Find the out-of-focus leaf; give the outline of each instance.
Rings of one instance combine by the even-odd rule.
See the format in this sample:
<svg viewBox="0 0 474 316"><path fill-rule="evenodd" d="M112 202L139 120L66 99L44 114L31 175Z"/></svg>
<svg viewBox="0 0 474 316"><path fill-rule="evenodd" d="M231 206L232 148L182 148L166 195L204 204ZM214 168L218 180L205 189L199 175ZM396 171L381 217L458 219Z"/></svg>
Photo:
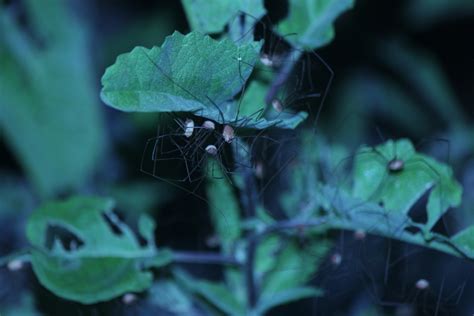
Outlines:
<svg viewBox="0 0 474 316"><path fill-rule="evenodd" d="M214 172L213 176L209 177L209 181L207 187L207 194L209 201L211 216L213 222L213 226L218 237L222 248L224 252L229 253L233 245L240 237L241 233L240 212L240 208L231 184L223 174L219 165L215 160L210 160L208 164L214 164L213 168Z"/></svg>
<svg viewBox="0 0 474 316"><path fill-rule="evenodd" d="M149 291L148 297L151 304L158 306L174 314L179 315L185 315L196 316L201 314L193 304L191 298L180 286L176 283L170 280L159 280L153 284Z"/></svg>
<svg viewBox="0 0 474 316"><path fill-rule="evenodd" d="M21 300L18 305L12 306L2 306L2 315L15 316L40 316L41 314L40 312L36 310L33 297L31 293L25 293L21 296Z"/></svg>
<svg viewBox="0 0 474 316"><path fill-rule="evenodd" d="M292 288L296 288L305 285L314 275L318 268L320 263L330 248L330 243L322 238L316 238L310 242L310 245L305 247L298 247L294 241L286 241L280 240L280 248L272 253L265 254L271 258L271 267L262 278L262 296L271 297Z"/></svg>
<svg viewBox="0 0 474 316"><path fill-rule="evenodd" d="M400 41L393 40L391 41L386 40L379 45L379 54L384 61L395 71L399 73L409 84L409 88L418 92L427 105L431 106L439 115L439 118L446 121L446 123L454 127L457 126L467 125L465 118L461 110L462 108L455 96L440 66L433 57L426 52L414 49L407 44ZM406 117L409 115L400 111Z"/></svg>
<svg viewBox="0 0 474 316"><path fill-rule="evenodd" d="M170 187L158 182L134 181L136 182L128 182L112 186L107 191L108 195L115 199L118 208L127 212L132 212L136 214L143 213L151 213L157 206L162 205L170 201L174 196L174 192Z"/></svg>
<svg viewBox="0 0 474 316"><path fill-rule="evenodd" d="M239 115L248 118L245 123L244 126L253 128L262 129L269 127L276 127L290 129L294 129L308 117L308 113L303 111L297 112L293 112L287 109L281 112L278 112L271 107L265 107L265 98L267 87L268 86L259 81L252 81L245 91L243 98L239 103Z"/></svg>
<svg viewBox="0 0 474 316"><path fill-rule="evenodd" d="M252 25L257 22L266 12L262 0L226 0L222 1L208 0L181 0L183 6L192 30L204 33L217 33L222 31L226 25L233 19L238 20L238 13L248 14L253 21Z"/></svg>
<svg viewBox="0 0 474 316"><path fill-rule="evenodd" d="M363 71L358 71L349 75L347 80L341 84L335 93L335 99L333 104L338 106L338 110L335 117L326 124L328 132L331 136L342 141L347 144L360 144L366 132L372 132L376 129L373 125L371 115L382 116L395 124L408 133L415 135L425 135L428 131L429 124L430 122L422 108L422 105L415 100L405 89L392 80L385 76L371 72Z"/></svg>
<svg viewBox="0 0 474 316"><path fill-rule="evenodd" d="M152 283L152 274L141 268L145 264L153 266L153 261L159 259L158 267L171 260L171 254L158 252L154 246L153 234L154 224L151 219L145 218L140 219L139 227L140 233L146 240L147 246L141 247L137 235L112 212L114 204L112 200L98 197L74 197L64 201L52 202L46 204L33 213L27 224L27 237L33 246L32 257L32 267L42 285L61 297L87 304L110 299L128 292L137 292L142 291L150 287ZM169 256L168 261L156 257L162 255Z"/></svg>
<svg viewBox="0 0 474 316"><path fill-rule="evenodd" d="M50 0L40 3L31 0L26 2L27 18L31 24L34 35L28 34L8 10L0 11L0 101L0 127L5 138L40 194L44 197L81 186L89 179L100 158L104 143L104 136L90 63L88 45L88 33L71 14L62 1Z"/></svg>
<svg viewBox="0 0 474 316"><path fill-rule="evenodd" d="M407 20L415 27L425 29L431 27L436 24L448 20L458 19L474 15L474 2L470 0L452 0L448 1L442 0L415 0L407 2L404 14Z"/></svg>
<svg viewBox="0 0 474 316"><path fill-rule="evenodd" d="M268 296L262 296L256 309L257 311L257 315L263 315L269 310L274 307L285 304L302 299L320 296L323 294L322 291L315 288L309 287L299 287L295 288L289 288L286 290L278 292L273 295Z"/></svg>
<svg viewBox="0 0 474 316"><path fill-rule="evenodd" d="M458 246L471 256L471 258L474 257L474 226L469 226L452 237L452 241Z"/></svg>
<svg viewBox="0 0 474 316"><path fill-rule="evenodd" d="M338 16L353 6L354 0L289 0L289 12L287 17L277 25L276 29L278 33L284 36L292 34L284 38L297 47L312 50L328 44L334 37L334 28L333 24Z"/></svg>
<svg viewBox="0 0 474 316"><path fill-rule="evenodd" d="M174 274L178 281L188 288L192 292L223 312L227 315L245 315L245 306L238 302L234 296L223 284L200 280L194 278L185 272L180 270L175 270Z"/></svg>
<svg viewBox="0 0 474 316"><path fill-rule="evenodd" d="M13 176L6 173L0 172L0 177L2 181L0 185L0 217L13 215L18 216L30 212L33 208L36 202L32 195L32 193L23 181Z"/></svg>
<svg viewBox="0 0 474 316"><path fill-rule="evenodd" d="M388 211L407 214L410 209L421 196L431 189L428 200L427 210L428 220L426 227L427 231L431 229L438 220L449 208L458 206L461 200L462 188L453 177L451 168L427 156L417 153L409 140L402 139L395 142L391 140L374 148L361 148L356 155L354 171L354 182L353 193L355 197L368 201L381 202ZM403 164L400 170L389 170L389 163L399 159Z"/></svg>

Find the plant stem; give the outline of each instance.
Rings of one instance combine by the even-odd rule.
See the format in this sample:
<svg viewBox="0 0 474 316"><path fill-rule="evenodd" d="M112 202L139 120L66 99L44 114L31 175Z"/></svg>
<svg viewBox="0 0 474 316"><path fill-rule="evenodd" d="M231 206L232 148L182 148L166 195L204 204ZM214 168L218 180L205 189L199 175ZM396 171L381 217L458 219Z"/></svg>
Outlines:
<svg viewBox="0 0 474 316"><path fill-rule="evenodd" d="M266 104L271 104L278 92L285 82L286 82L287 78L294 68L297 62L301 57L303 53L302 51L297 49L293 49L288 55L285 60L283 66L276 77L273 81L265 97Z"/></svg>
<svg viewBox="0 0 474 316"><path fill-rule="evenodd" d="M172 256L174 262L179 263L187 263L210 264L216 264L233 265L238 266L242 264L236 259L230 256L226 256L215 253L192 252L190 251L173 251Z"/></svg>

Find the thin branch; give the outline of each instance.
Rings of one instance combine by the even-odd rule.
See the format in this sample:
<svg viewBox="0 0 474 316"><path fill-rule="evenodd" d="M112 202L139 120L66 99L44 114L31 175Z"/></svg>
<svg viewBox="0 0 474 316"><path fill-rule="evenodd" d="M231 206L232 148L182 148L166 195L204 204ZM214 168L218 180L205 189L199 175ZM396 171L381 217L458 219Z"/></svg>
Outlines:
<svg viewBox="0 0 474 316"><path fill-rule="evenodd" d="M265 97L266 104L271 104L281 87L283 86L291 72L292 72L296 64L301 57L303 53L300 49L293 49L288 55L285 60L284 65L276 77L273 81Z"/></svg>

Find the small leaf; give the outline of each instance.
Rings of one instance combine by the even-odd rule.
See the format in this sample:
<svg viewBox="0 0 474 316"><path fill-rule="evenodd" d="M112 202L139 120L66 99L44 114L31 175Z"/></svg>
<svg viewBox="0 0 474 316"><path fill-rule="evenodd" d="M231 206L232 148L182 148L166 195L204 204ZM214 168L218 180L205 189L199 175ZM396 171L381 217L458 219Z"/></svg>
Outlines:
<svg viewBox="0 0 474 316"><path fill-rule="evenodd" d="M67 200L47 203L32 214L27 225L27 236L33 247L31 260L34 271L42 285L61 297L87 304L108 300L128 292L138 292L146 289L152 285L152 273L143 270L144 266L161 266L171 262L171 255L165 251L157 251L154 246L153 234L154 224L148 216L139 219L139 232L147 240L147 245L142 247L135 233L112 212L114 204L113 200L96 197L74 197Z"/></svg>
<svg viewBox="0 0 474 316"><path fill-rule="evenodd" d="M471 258L474 258L474 225L466 228L458 233L452 237L452 241L459 247L465 251Z"/></svg>
<svg viewBox="0 0 474 316"><path fill-rule="evenodd" d="M257 22L266 12L262 0L229 0L219 1L197 0L182 0L182 2L186 15L191 26L192 30L204 33L217 33L223 31L224 27L233 19L237 19L239 13L248 14L254 20L253 24Z"/></svg>
<svg viewBox="0 0 474 316"><path fill-rule="evenodd" d="M334 29L333 24L337 17L345 11L349 9L353 6L354 0L289 0L289 12L287 17L277 25L276 31L283 36L296 47L311 50L318 48L327 44L334 38Z"/></svg>
<svg viewBox="0 0 474 316"><path fill-rule="evenodd" d="M245 91L243 98L239 104L239 113L240 117L246 118L244 126L249 128L264 129L270 127L275 127L287 129L294 129L308 117L308 113L303 111L297 112L296 113L286 109L282 112L278 112L273 109L273 107L265 107L265 98L267 86L259 81L252 81Z"/></svg>
<svg viewBox="0 0 474 316"><path fill-rule="evenodd" d="M181 270L175 270L174 274L178 281L182 283L193 293L201 297L223 312L227 315L245 315L245 307L236 300L234 296L223 284L200 280L193 278L192 276Z"/></svg>
<svg viewBox="0 0 474 316"><path fill-rule="evenodd" d="M149 291L148 299L151 304L158 306L165 310L177 315L199 315L197 308L193 304L191 299L187 293L175 282L166 279L155 282Z"/></svg>
<svg viewBox="0 0 474 316"><path fill-rule="evenodd" d="M223 251L227 253L231 250L232 246L240 237L241 233L240 212L240 208L231 184L226 177L222 174L222 170L217 162L213 160L209 160L210 167L214 170L213 175L209 177L209 181L207 187L207 196L208 196L212 220Z"/></svg>
<svg viewBox="0 0 474 316"><path fill-rule="evenodd" d="M256 309L258 315L262 315L272 308L295 301L307 298L315 297L320 296L323 294L321 290L315 288L309 287L300 287L296 288L292 288L270 295L262 296L260 300L259 304Z"/></svg>

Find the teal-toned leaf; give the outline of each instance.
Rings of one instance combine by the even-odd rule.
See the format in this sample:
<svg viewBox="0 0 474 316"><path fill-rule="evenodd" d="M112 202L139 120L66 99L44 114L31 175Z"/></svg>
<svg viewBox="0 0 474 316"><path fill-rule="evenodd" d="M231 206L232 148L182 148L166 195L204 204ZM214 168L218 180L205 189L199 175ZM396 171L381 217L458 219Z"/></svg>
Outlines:
<svg viewBox="0 0 474 316"><path fill-rule="evenodd" d="M262 0L226 0L222 1L194 0L182 0L182 2L186 15L191 26L192 30L204 33L217 33L223 31L224 27L234 19L238 21L238 14L241 13L249 15L249 19L252 19L252 24L256 23L266 12Z"/></svg>
<svg viewBox="0 0 474 316"><path fill-rule="evenodd" d="M318 48L327 44L334 38L334 28L333 24L337 17L345 11L349 9L353 6L354 0L289 0L289 12L287 17L277 25L275 30L296 47L311 50ZM292 36L285 36L290 34Z"/></svg>
<svg viewBox="0 0 474 316"><path fill-rule="evenodd" d="M373 130L372 118L374 114L383 116L402 130L411 135L425 135L429 133L429 128L431 121L423 109L423 105L418 100L411 95L412 91L401 85L387 76L365 69L362 71L358 71L347 75L348 79L343 82L334 92L334 105L338 105L339 109L333 119L324 123L331 137L335 137L346 144L360 144L367 132ZM359 104L365 104L362 109Z"/></svg>
<svg viewBox="0 0 474 316"><path fill-rule="evenodd" d="M155 282L149 291L148 300L152 305L158 306L165 310L177 315L201 315L197 309L194 305L191 298L177 283L166 279Z"/></svg>
<svg viewBox="0 0 474 316"><path fill-rule="evenodd" d="M409 23L418 28L424 29L435 26L436 24L451 20L458 20L463 18L467 18L474 15L474 2L470 0L453 0L449 1L439 0L414 0L406 3L404 14Z"/></svg>
<svg viewBox="0 0 474 316"><path fill-rule="evenodd" d="M261 297L258 305L256 309L257 311L257 315L263 315L269 310L274 307L296 301L298 300L320 296L323 294L321 290L315 288L309 287L299 287L297 288L290 288L270 296L265 296Z"/></svg>
<svg viewBox="0 0 474 316"><path fill-rule="evenodd" d="M113 198L116 202L117 208L126 212L136 214L157 212L160 206L170 201L176 195L172 188L156 181L127 181L127 182L116 184L112 186L106 191L107 195Z"/></svg>
<svg viewBox="0 0 474 316"><path fill-rule="evenodd" d="M125 258L116 257L76 258L71 259L48 255L39 251L32 251L32 262L33 269L41 284L58 296L86 304L90 304L111 299L129 292L140 292L149 288L152 284L152 274L141 270L136 261Z"/></svg>
<svg viewBox="0 0 474 316"><path fill-rule="evenodd" d="M320 196L325 197L326 201L322 203L328 212L327 224L326 229L361 230L373 234L437 250L451 255L474 258L466 251L457 247L454 241L445 236L435 233L426 233L427 229L425 225L416 223L406 214L390 211L374 202L366 201L354 197L349 193L339 188L325 185L321 186L322 193Z"/></svg>
<svg viewBox="0 0 474 316"><path fill-rule="evenodd" d="M471 258L474 258L474 226L469 226L452 237L452 241L459 247L463 250L468 254L469 254Z"/></svg>
<svg viewBox="0 0 474 316"><path fill-rule="evenodd" d="M271 251L264 254L260 250L258 254L263 254L266 258L270 265L262 276L262 295L268 297L272 297L293 288L296 288L305 285L314 275L318 268L320 263L330 248L330 243L322 238L318 238L314 237L310 242L309 240L310 245L305 247L298 247L295 241L285 241L279 238L279 244L276 244ZM262 255L261 259L264 260Z"/></svg>
<svg viewBox="0 0 474 316"><path fill-rule="evenodd" d="M161 266L170 262L172 256L165 251L160 253L154 246L153 232L155 225L149 217L142 217L139 221L139 233L147 241L147 246L141 246L136 234L112 212L114 204L110 199L95 197L74 197L67 200L47 203L32 214L27 225L27 236L33 247L31 261L35 273L42 285L61 297L87 304L108 300L128 292L138 292L146 289L152 285L152 273L143 270L144 266Z"/></svg>
<svg viewBox="0 0 474 316"><path fill-rule="evenodd" d="M290 110L286 109L282 112L278 112L271 107L265 107L265 97L267 90L267 85L259 81L252 81L246 89L243 97L239 104L239 117L246 118L244 125L246 127L259 129L263 129L269 127L276 127L288 129L294 129L308 117L308 113L303 111L295 113Z"/></svg>
<svg viewBox="0 0 474 316"><path fill-rule="evenodd" d="M391 140L374 148L361 148L355 158L353 195L367 201L381 202L387 210L407 214L410 209L421 196L430 190L427 208L428 221L425 229L430 230L440 217L451 207L458 206L461 200L462 188L453 177L451 168L427 156L417 153L409 140L402 139L395 142ZM395 171L389 170L389 163L396 158L403 163L401 170Z"/></svg>
<svg viewBox="0 0 474 316"><path fill-rule="evenodd" d="M10 10L0 10L0 129L3 137L15 155L40 196L46 197L80 187L90 178L100 159L105 142L103 130L90 62L90 52L88 47L89 35L86 30L72 14L63 1L49 0L39 3L33 0L25 1L26 18L33 34L25 31L24 23L16 20ZM31 38L41 38L41 44L33 40Z"/></svg>
<svg viewBox="0 0 474 316"><path fill-rule="evenodd" d="M409 44L400 40L393 39L391 40L386 40L378 46L379 54L383 61L402 77L406 81L411 90L416 92L421 98L423 102L423 106L431 106L441 119L451 126L466 126L470 123L466 121L462 106L457 99L453 90L441 66L438 62L435 57L424 51L416 48ZM400 112L408 116L402 109ZM416 68L418 71L409 71Z"/></svg>
<svg viewBox="0 0 474 316"><path fill-rule="evenodd" d="M175 270L174 274L178 281L188 288L193 293L220 310L227 315L245 315L245 307L239 302L236 299L223 284L200 280L194 278L185 272L180 270Z"/></svg>
<svg viewBox="0 0 474 316"><path fill-rule="evenodd" d="M240 211L238 200L236 198L235 193L231 184L222 172L218 162L214 160L210 160L207 162L211 165L209 170L214 170L213 175L209 179L207 187L207 195L209 202L212 222L223 251L227 253L232 250L232 245L239 239L241 234Z"/></svg>
<svg viewBox="0 0 474 316"><path fill-rule="evenodd" d="M236 121L238 108L234 97L242 88L252 71L258 57L259 43L252 43L239 46L227 39L217 41L209 37L196 32L185 35L176 32L171 36L167 37L161 48L157 47L150 49L137 46L132 52L118 56L116 63L107 69L102 79L103 88L101 94L102 100L109 105L117 109L125 111L152 112L188 112L223 123L231 122L238 123L246 118L240 117Z"/></svg>

